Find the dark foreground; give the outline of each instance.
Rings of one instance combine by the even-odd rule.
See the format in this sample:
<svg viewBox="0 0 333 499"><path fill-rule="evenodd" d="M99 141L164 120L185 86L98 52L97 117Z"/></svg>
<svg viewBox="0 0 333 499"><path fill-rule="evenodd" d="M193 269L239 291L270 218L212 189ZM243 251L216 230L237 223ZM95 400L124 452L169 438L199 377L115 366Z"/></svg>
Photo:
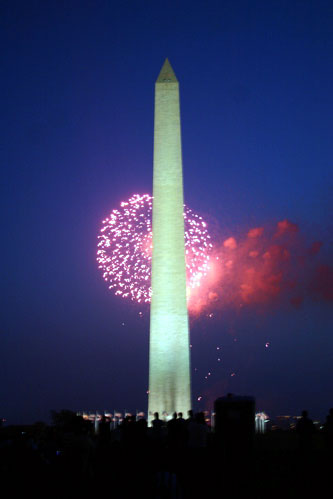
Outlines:
<svg viewBox="0 0 333 499"><path fill-rule="evenodd" d="M0 465L2 487L8 486L12 493L23 487L26 493L43 493L43 495L81 497L101 494L121 498L134 497L143 494L145 498L160 498L175 497L182 498L215 495L228 498L234 496L261 498L272 497L296 498L305 495L322 493L330 496L333 470L332 451L327 444L324 434L315 433L304 444L296 432L271 432L264 435L256 435L251 444L243 445L241 441L218 442L214 433L207 430L206 445L200 447L190 446L188 441L168 438L167 428L157 434L143 426L107 431L101 427L99 436L94 435L91 427L83 425L66 428L39 424L29 427L10 427L1 429Z"/></svg>

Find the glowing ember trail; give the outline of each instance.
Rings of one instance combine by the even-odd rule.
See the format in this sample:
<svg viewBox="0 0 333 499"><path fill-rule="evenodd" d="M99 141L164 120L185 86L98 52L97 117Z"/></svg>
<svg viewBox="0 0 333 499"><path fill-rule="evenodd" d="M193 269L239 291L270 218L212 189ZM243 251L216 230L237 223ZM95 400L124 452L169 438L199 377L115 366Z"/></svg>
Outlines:
<svg viewBox="0 0 333 499"><path fill-rule="evenodd" d="M135 194L128 201L122 202L119 209L115 209L102 223L103 224L98 237L98 247L97 256L98 268L102 270L104 280L109 283L109 289L115 289L115 294L139 302L150 302L151 292L150 282L151 272L152 226L152 197L147 194L141 195ZM190 290L199 286L201 279L209 272L210 253L212 246L206 225L202 218L184 205L185 237L185 245L187 276L188 300L190 300Z"/></svg>

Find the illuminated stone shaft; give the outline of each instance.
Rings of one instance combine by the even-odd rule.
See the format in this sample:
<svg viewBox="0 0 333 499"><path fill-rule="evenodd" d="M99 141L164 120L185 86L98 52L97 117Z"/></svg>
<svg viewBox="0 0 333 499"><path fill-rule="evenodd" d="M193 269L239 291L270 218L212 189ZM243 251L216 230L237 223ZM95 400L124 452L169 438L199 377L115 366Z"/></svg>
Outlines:
<svg viewBox="0 0 333 499"><path fill-rule="evenodd" d="M191 406L189 334L188 315L186 296L186 277L184 235L182 162L179 97L179 84L167 58L155 83L154 155L153 194L153 239L152 262L152 293L150 317L149 397L148 411L150 421L154 412L171 414L176 411L186 415Z"/></svg>

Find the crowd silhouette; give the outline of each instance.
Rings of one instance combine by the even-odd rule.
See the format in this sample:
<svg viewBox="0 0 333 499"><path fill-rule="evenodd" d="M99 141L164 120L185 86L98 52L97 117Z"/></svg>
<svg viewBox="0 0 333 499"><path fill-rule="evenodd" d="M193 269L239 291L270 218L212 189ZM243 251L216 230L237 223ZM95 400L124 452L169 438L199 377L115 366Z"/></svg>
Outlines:
<svg viewBox="0 0 333 499"><path fill-rule="evenodd" d="M116 493L128 494L143 492L149 497L175 497L184 498L221 489L225 494L244 493L249 497L259 497L266 494L284 493L284 497L304 490L317 489L330 477L329 470L332 465L333 445L333 409L331 409L321 432L316 431L307 411L303 411L294 431L256 436L255 444L250 454L238 446L237 453L223 450L223 442L217 441L214 432L206 423L204 413L189 411L185 420L182 413L174 413L170 420L164 422L156 412L149 428L146 419L128 415L117 428L112 428L109 419L103 415L97 430L92 423L69 411L53 412L53 425L38 423L29 428L11 427L1 429L0 452L1 479L14 489L18 483L18 476L27 488L39 485L60 493L63 487L76 493L102 490L107 487ZM232 434L228 445L232 442Z"/></svg>

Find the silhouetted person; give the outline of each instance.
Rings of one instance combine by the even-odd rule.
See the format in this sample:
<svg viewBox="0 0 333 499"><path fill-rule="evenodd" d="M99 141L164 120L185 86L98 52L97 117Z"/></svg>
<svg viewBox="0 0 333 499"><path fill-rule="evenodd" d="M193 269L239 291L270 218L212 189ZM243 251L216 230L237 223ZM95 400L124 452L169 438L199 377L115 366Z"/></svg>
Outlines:
<svg viewBox="0 0 333 499"><path fill-rule="evenodd" d="M188 420L187 418L186 422L193 421L194 421L194 415L193 410L189 410L188 413Z"/></svg>
<svg viewBox="0 0 333 499"><path fill-rule="evenodd" d="M136 431L135 424L135 415L134 417L129 415L127 415L123 420L121 424L121 439L122 443L126 448L130 447L134 447L133 446L135 442Z"/></svg>
<svg viewBox="0 0 333 499"><path fill-rule="evenodd" d="M324 430L325 446L327 451L331 453L333 452L333 408L330 408L328 416L327 414L326 421L324 426Z"/></svg>
<svg viewBox="0 0 333 499"><path fill-rule="evenodd" d="M153 429L160 432L163 426L163 422L160 418L159 420L159 414L160 413L156 412L154 414L154 419L152 421L152 425Z"/></svg>
<svg viewBox="0 0 333 499"><path fill-rule="evenodd" d="M154 415L154 419L152 421L151 439L153 447L154 447L154 452L160 454L160 453L164 439L164 422L160 419L159 418L159 413L155 411Z"/></svg>
<svg viewBox="0 0 333 499"><path fill-rule="evenodd" d="M206 423L204 414L203 412L199 412L196 416L196 422L198 426L197 433L197 446L200 448L206 448L207 444L209 429Z"/></svg>
<svg viewBox="0 0 333 499"><path fill-rule="evenodd" d="M192 450L197 449L202 449L206 447L207 443L208 428L205 422L204 415L203 413L198 413L194 417L187 419L188 443L188 447Z"/></svg>
<svg viewBox="0 0 333 499"><path fill-rule="evenodd" d="M311 451L312 447L312 436L314 432L314 425L312 420L308 417L308 413L305 409L302 412L302 417L298 421L296 426L296 430L299 436L299 447L301 451L307 452Z"/></svg>
<svg viewBox="0 0 333 499"><path fill-rule="evenodd" d="M104 415L103 415L99 424L99 425L98 431L99 439L104 441L107 442L110 437L110 420Z"/></svg>
<svg viewBox="0 0 333 499"><path fill-rule="evenodd" d="M178 447L185 447L187 443L188 436L187 425L182 413L183 412L179 412L178 414L177 423L177 429L178 437L177 435L178 443Z"/></svg>
<svg viewBox="0 0 333 499"><path fill-rule="evenodd" d="M147 421L144 417L140 417L136 422L136 425L138 432L145 436L146 436L147 430Z"/></svg>
<svg viewBox="0 0 333 499"><path fill-rule="evenodd" d="M177 433L178 428L177 423L177 415L176 411L173 415L172 419L168 421L167 425L168 435L168 442L170 447L174 447L177 446Z"/></svg>
<svg viewBox="0 0 333 499"><path fill-rule="evenodd" d="M183 414L184 413L180 412L178 414L178 422L182 422L180 423L183 424L185 423L185 419L183 418Z"/></svg>

